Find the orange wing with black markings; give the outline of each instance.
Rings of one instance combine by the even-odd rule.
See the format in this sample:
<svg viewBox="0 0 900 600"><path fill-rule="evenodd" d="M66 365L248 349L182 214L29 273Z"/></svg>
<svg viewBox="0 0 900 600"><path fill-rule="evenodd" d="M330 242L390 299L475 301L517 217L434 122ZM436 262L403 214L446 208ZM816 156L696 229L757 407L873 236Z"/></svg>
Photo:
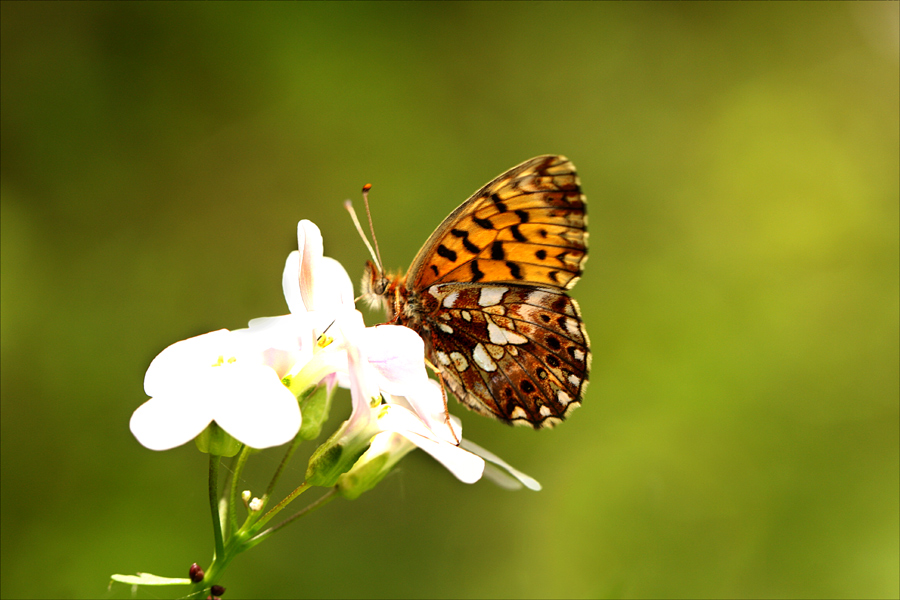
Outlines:
<svg viewBox="0 0 900 600"><path fill-rule="evenodd" d="M407 285L410 289L422 289L432 284L454 282L525 284L570 289L581 275L587 254L586 203L574 165L564 156L547 155L534 158L511 169L480 189L454 211L427 240L410 267Z"/></svg>

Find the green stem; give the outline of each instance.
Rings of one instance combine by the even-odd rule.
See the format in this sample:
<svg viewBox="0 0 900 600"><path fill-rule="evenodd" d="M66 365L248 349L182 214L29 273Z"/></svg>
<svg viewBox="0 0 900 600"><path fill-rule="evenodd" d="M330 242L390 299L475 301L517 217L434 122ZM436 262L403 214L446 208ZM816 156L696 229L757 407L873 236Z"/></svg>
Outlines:
<svg viewBox="0 0 900 600"><path fill-rule="evenodd" d="M231 487L229 492L228 513L228 518L229 534L232 535L238 531L238 525L236 512L238 493L238 486L241 479L241 475L249 457L251 451L249 447L245 445L238 456L231 479Z"/></svg>
<svg viewBox="0 0 900 600"><path fill-rule="evenodd" d="M254 528L257 531L275 516L299 495L304 492L310 487L308 483L304 482L301 485L294 489L291 493L259 519Z"/></svg>
<svg viewBox="0 0 900 600"><path fill-rule="evenodd" d="M194 585L192 595L208 589L219 581L230 562L240 553L253 547L286 525L312 512L328 503L336 497L337 488L332 488L321 497L283 522L260 533L250 538L251 532L245 529L251 523L247 524L230 538L226 547L219 552L217 545L217 553L205 574L204 580ZM307 484L303 483L293 493L263 518L267 520L283 508L286 504L308 488ZM257 528L265 521L255 524Z"/></svg>
<svg viewBox="0 0 900 600"><path fill-rule="evenodd" d="M209 495L210 507L212 515L215 544L215 557L224 557L224 545L220 517L218 502L218 472L221 460L220 456L210 454L209 471Z"/></svg>
<svg viewBox="0 0 900 600"><path fill-rule="evenodd" d="M288 449L272 478L263 499L268 500L273 492L276 484L288 462L302 441L299 430Z"/></svg>
<svg viewBox="0 0 900 600"><path fill-rule="evenodd" d="M327 493L303 509L299 511L281 523L266 530L253 537L245 543L244 549L248 549L259 543L272 534L301 517L306 515L328 503L336 497L337 487L329 488Z"/></svg>

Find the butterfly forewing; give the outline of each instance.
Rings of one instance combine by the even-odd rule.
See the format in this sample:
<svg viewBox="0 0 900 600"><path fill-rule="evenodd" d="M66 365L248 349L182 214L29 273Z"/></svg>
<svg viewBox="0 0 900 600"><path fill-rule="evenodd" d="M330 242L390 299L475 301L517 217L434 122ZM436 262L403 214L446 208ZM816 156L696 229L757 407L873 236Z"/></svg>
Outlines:
<svg viewBox="0 0 900 600"><path fill-rule="evenodd" d="M579 279L587 256L586 203L574 166L565 156L546 155L527 160L488 183L454 211L426 241L404 278L387 278L370 264L363 282L367 299L381 298L392 321L415 329L425 341L428 359L438 368L452 393L469 408L508 423L529 425L538 428L559 422L581 403L588 381L590 365L589 344L576 303L564 293Z"/></svg>
<svg viewBox="0 0 900 600"><path fill-rule="evenodd" d="M408 286L412 289L423 289L431 284L453 282L525 284L568 289L578 280L586 257L586 225L585 202L573 164L563 156L542 156L530 160L510 170L483 187L452 213L429 239L410 268Z"/></svg>

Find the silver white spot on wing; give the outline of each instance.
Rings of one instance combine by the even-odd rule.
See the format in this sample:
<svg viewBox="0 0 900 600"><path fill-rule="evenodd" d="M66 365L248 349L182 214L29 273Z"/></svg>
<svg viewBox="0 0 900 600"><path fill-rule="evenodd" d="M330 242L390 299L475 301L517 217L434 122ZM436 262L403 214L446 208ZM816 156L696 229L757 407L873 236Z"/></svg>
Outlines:
<svg viewBox="0 0 900 600"><path fill-rule="evenodd" d="M479 306L486 307L496 305L501 301L505 293L509 291L509 289L505 287L483 287L481 290L478 302Z"/></svg>
<svg viewBox="0 0 900 600"><path fill-rule="evenodd" d="M527 414L521 406L515 406L510 415L510 419L527 419Z"/></svg>
<svg viewBox="0 0 900 600"><path fill-rule="evenodd" d="M453 328L450 326L444 323L438 323L437 325L439 329L445 333L449 334L453 334L454 332Z"/></svg>
<svg viewBox="0 0 900 600"><path fill-rule="evenodd" d="M444 297L442 304L446 308L453 308L454 305L459 295L459 290L456 290Z"/></svg>
<svg viewBox="0 0 900 600"><path fill-rule="evenodd" d="M489 321L487 325L490 341L495 344L501 345L508 344L523 344L527 342L527 338L516 332L506 329L504 329Z"/></svg>
<svg viewBox="0 0 900 600"><path fill-rule="evenodd" d="M483 345L480 342L475 348L472 355L475 362L482 370L489 372L497 371L497 365Z"/></svg>
<svg viewBox="0 0 900 600"><path fill-rule="evenodd" d="M541 423L543 427L552 428L562 422L560 418L554 417L548 417Z"/></svg>
<svg viewBox="0 0 900 600"><path fill-rule="evenodd" d="M531 291L527 297L526 302L527 304L542 307L548 304L550 295L546 292L540 291Z"/></svg>
<svg viewBox="0 0 900 600"><path fill-rule="evenodd" d="M452 362L455 369L459 372L465 371L468 367L468 362L465 356L458 352L451 352L449 357Z"/></svg>

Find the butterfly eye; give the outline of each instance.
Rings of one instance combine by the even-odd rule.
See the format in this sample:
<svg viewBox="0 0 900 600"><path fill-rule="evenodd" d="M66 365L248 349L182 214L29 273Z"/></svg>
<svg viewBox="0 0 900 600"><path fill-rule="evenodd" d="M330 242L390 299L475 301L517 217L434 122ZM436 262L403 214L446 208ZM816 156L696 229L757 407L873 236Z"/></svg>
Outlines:
<svg viewBox="0 0 900 600"><path fill-rule="evenodd" d="M389 281L386 277L380 276L374 283L373 288L373 292L378 295L385 295L389 285Z"/></svg>

